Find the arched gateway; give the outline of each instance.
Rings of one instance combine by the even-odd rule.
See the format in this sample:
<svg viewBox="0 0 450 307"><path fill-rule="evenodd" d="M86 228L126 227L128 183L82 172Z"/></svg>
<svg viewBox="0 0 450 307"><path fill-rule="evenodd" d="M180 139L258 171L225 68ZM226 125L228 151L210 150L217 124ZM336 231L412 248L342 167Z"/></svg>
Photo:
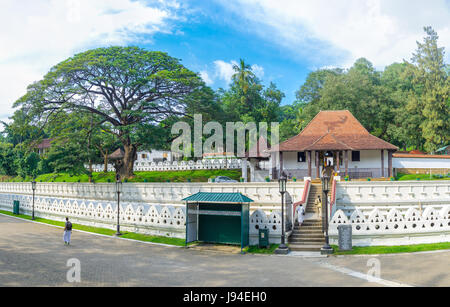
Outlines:
<svg viewBox="0 0 450 307"><path fill-rule="evenodd" d="M367 178L388 177L392 176L392 154L399 149L393 145L370 134L349 111L320 111L300 134L276 146L271 149L272 169L273 179L282 172L298 178L308 177L319 178L326 160L332 163L336 171L342 176L348 176L352 178Z"/></svg>

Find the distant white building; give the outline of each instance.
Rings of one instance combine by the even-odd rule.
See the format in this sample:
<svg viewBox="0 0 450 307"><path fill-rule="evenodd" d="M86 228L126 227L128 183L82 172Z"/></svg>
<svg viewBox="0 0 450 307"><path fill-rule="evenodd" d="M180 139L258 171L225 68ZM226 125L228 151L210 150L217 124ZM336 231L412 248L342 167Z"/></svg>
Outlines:
<svg viewBox="0 0 450 307"><path fill-rule="evenodd" d="M154 163L163 162L173 162L177 157L170 151L154 150L150 150L152 151L141 151L137 153L137 158L136 162L156 162Z"/></svg>

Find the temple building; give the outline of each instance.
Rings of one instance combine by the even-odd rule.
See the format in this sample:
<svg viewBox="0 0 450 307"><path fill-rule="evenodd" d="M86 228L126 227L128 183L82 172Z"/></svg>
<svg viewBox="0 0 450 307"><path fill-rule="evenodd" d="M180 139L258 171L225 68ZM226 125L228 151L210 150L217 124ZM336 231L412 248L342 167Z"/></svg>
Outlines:
<svg viewBox="0 0 450 307"><path fill-rule="evenodd" d="M300 134L276 146L271 149L271 178L276 179L282 171L291 178L296 176L299 180L305 177L319 178L325 164L334 166L335 171L341 176L348 176L352 178L372 178L393 176L393 153L397 151L397 147L370 134L350 112L346 111L321 111L316 116L303 130Z"/></svg>

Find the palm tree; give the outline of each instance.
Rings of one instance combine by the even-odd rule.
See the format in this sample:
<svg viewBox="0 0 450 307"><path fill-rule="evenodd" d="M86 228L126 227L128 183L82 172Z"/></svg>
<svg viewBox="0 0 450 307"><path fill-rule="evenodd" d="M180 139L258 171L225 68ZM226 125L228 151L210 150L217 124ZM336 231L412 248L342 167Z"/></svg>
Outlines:
<svg viewBox="0 0 450 307"><path fill-rule="evenodd" d="M244 105L246 103L248 90L251 84L254 83L256 77L254 73L252 72L252 68L250 65L246 64L244 60L240 58L240 63L238 64L234 64L233 67L235 73L233 76L233 81L237 83L242 90L243 94L244 95L241 97L241 101Z"/></svg>

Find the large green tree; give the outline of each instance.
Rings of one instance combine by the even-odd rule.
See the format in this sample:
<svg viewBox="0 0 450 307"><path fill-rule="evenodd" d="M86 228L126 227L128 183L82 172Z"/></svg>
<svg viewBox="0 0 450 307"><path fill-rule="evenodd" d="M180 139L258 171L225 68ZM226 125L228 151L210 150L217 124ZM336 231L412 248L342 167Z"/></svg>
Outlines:
<svg viewBox="0 0 450 307"><path fill-rule="evenodd" d="M450 137L450 105L449 101L450 87L450 80L444 60L445 53L443 47L438 47L438 34L430 27L424 27L426 34L423 43L417 42L417 49L412 58L412 65L409 65L413 78L412 82L415 89L411 93L408 103L409 110L419 115L416 119L421 119L420 124L422 135L425 140L424 149L428 151L434 151L441 146L448 144Z"/></svg>
<svg viewBox="0 0 450 307"><path fill-rule="evenodd" d="M45 124L49 117L59 112L76 113L88 115L95 114L96 126L106 121L112 128L106 131L113 135L121 144L124 149L125 155L118 165L118 172L123 177L132 177L134 164L138 148L143 144L142 136L146 136L146 130L157 125L165 119L171 116L184 116L186 112L186 106L187 98L204 85L200 77L180 64L179 60L171 57L164 52L149 51L136 47L111 47L95 49L78 54L52 68L48 74L40 81L29 86L27 94L15 103L15 107L19 107L31 118L35 124Z"/></svg>

